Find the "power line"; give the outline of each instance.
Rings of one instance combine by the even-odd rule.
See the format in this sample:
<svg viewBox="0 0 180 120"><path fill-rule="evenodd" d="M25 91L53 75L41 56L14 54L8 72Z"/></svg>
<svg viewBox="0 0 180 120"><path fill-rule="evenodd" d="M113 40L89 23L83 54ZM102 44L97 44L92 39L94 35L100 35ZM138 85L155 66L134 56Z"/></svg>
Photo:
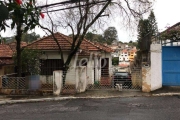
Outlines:
<svg viewBox="0 0 180 120"><path fill-rule="evenodd" d="M53 12L57 11L70 9L77 8L80 6L82 7L85 6L90 5L97 4L105 2L108 2L106 1L101 1L97 2L93 2L88 4L82 5L78 5L66 8L64 8L53 10L48 11L44 12L41 13Z"/></svg>
<svg viewBox="0 0 180 120"><path fill-rule="evenodd" d="M60 2L46 5L36 7L39 8L44 8L56 5L58 5L63 4L61 5L72 3L74 3L70 0L68 1Z"/></svg>

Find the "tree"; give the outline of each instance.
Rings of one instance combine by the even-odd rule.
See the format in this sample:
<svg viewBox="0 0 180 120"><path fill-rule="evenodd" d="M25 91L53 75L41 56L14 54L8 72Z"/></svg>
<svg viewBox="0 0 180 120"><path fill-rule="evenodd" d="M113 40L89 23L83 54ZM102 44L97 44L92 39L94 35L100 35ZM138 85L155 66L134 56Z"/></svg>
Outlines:
<svg viewBox="0 0 180 120"><path fill-rule="evenodd" d="M5 16L4 18L0 20L0 29L5 31L6 29L6 27L10 27L12 29L16 28L16 37L15 35L16 43L17 61L17 72L18 76L21 76L21 70L22 72L21 63L21 53L22 49L20 45L21 43L22 35L25 31L25 33L29 30L31 30L35 28L38 24L39 20L39 16L40 14L43 18L43 14L39 11L42 11L36 7L35 4L35 0L27 0L24 2L23 2L20 0L7 0L5 1L0 1L1 9L2 9L6 12L5 13L6 18ZM11 22L10 25L11 26L7 25L7 22L10 18ZM22 29L23 28L25 29Z"/></svg>
<svg viewBox="0 0 180 120"><path fill-rule="evenodd" d="M138 45L137 41L133 42L134 41L130 41L128 44L128 46L135 47L137 47L137 43Z"/></svg>
<svg viewBox="0 0 180 120"><path fill-rule="evenodd" d="M39 25L40 27L48 32L48 34L51 34L53 39L55 40L59 48L59 50L63 65L65 71L69 69L69 65L73 57L77 52L87 32L92 26L96 25L101 26L101 23L107 18L103 18L109 16L111 10L115 10L114 7L116 7L116 12L113 12L113 14L117 12L117 8L121 15L122 16L124 20L129 22L133 19L130 18L138 18L142 15L148 11L151 6L151 2L149 0L143 1L145 0L138 0L130 1L124 0L123 3L119 0L115 2L111 0L97 0L99 1L91 0L77 0L71 2L73 3L69 4L64 4L65 7L60 9L54 9L46 7L45 13L46 11L48 18L49 16L49 24L41 24ZM60 43L58 43L57 39L54 34L58 29L59 27L68 28L71 30L72 34L72 44L70 50L71 51L66 60L64 60L64 55L60 45ZM64 75L63 84L64 86L66 76L66 72L64 72L65 74Z"/></svg>
<svg viewBox="0 0 180 120"><path fill-rule="evenodd" d="M154 13L152 10L148 18L149 19L145 19L143 20L144 19L139 20L138 29L138 48L143 51L148 51L150 50L150 46L152 37L155 37L153 36L157 35L158 31L158 29Z"/></svg>
<svg viewBox="0 0 180 120"><path fill-rule="evenodd" d="M138 45L137 45L140 50L140 52L138 52L140 59L142 59L142 56L145 56L144 63L145 61L148 62L150 57L149 56L150 46L152 37L156 36L158 32L157 24L156 21L155 16L152 10L148 18L149 19L143 19L145 20L141 19L139 22L138 27Z"/></svg>
<svg viewBox="0 0 180 120"><path fill-rule="evenodd" d="M103 37L107 44L110 44L108 45L113 44L111 43L115 40L116 42L118 37L117 35L117 31L115 27L108 27L104 32Z"/></svg>
<svg viewBox="0 0 180 120"><path fill-rule="evenodd" d="M38 39L39 37L40 39L40 35L35 33L35 32L31 33L24 33L22 36L22 41L27 42L25 43L29 43L33 42L33 41Z"/></svg>
<svg viewBox="0 0 180 120"><path fill-rule="evenodd" d="M149 30L151 38L157 35L158 31L158 28L155 16L153 11L152 10L148 18L149 24L148 28L149 26Z"/></svg>
<svg viewBox="0 0 180 120"><path fill-rule="evenodd" d="M116 57L112 58L112 65L118 65L119 63L119 57Z"/></svg>
<svg viewBox="0 0 180 120"><path fill-rule="evenodd" d="M139 22L138 27L138 48L143 51L144 50L148 50L149 49L148 45L149 45L150 38L149 23L148 19L143 20L142 18Z"/></svg>
<svg viewBox="0 0 180 120"><path fill-rule="evenodd" d="M37 50L28 49L24 49L21 54L22 70L25 75L36 75L40 73L40 67L39 69L40 65L39 58L41 54L41 52ZM15 65L17 65L17 55L16 52L13 56L14 62L15 60Z"/></svg>
<svg viewBox="0 0 180 120"><path fill-rule="evenodd" d="M100 34L95 34L91 32L88 32L85 37L87 39L91 41L96 42L105 43L105 41L102 35Z"/></svg>

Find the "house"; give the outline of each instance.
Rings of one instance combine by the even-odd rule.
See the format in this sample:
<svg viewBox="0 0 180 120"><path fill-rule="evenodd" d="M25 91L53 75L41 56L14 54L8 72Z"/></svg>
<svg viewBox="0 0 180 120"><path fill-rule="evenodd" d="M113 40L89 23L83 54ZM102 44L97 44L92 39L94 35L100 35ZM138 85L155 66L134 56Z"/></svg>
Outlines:
<svg viewBox="0 0 180 120"><path fill-rule="evenodd" d="M90 42L89 40L83 39L82 44L81 43L80 48L76 54L72 59L69 67L69 71L71 71L77 67L75 66L86 66L87 72L88 84L94 84L95 81L97 81L101 84L110 84L110 80L112 73L111 68L112 64L111 55L112 49L104 45L97 43ZM46 78L46 80L52 80L53 71L58 70L62 70L63 66L62 65L62 60L59 51L58 46L54 40L53 39L51 35L50 35L37 40L27 45L26 48L31 49L36 49L42 51L43 54L40 57L41 66L40 69L42 78ZM68 36L64 35L60 33L55 33L55 36L60 44L61 48L64 53L64 59L66 60L68 56L68 55L71 51L70 50L72 42L72 38ZM67 76L66 80L66 84L75 84L73 71L71 75Z"/></svg>
<svg viewBox="0 0 180 120"><path fill-rule="evenodd" d="M129 58L128 49L124 49L120 52L119 61L119 66L122 67L128 67L129 65Z"/></svg>
<svg viewBox="0 0 180 120"><path fill-rule="evenodd" d="M129 61L132 62L133 62L136 55L137 50L135 46L134 48L130 49L128 53L129 55Z"/></svg>
<svg viewBox="0 0 180 120"><path fill-rule="evenodd" d="M14 71L14 67L13 63L14 63L12 58L13 54L13 52L9 46L9 45L4 44L0 44L0 76L11 73L15 72Z"/></svg>

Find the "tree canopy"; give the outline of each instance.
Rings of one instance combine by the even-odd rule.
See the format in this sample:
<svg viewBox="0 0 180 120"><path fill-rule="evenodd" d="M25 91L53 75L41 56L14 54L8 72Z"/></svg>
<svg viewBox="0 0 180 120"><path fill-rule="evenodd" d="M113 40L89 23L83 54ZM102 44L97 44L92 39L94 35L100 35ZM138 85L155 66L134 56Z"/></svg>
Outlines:
<svg viewBox="0 0 180 120"><path fill-rule="evenodd" d="M118 37L116 28L114 27L108 27L104 32L103 37L106 42L106 43L110 45L113 41L117 41Z"/></svg>
<svg viewBox="0 0 180 120"><path fill-rule="evenodd" d="M139 20L138 29L138 48L143 51L149 51L152 37L156 35L157 35L158 31L158 29L154 13L152 10L148 18L149 19L143 19Z"/></svg>

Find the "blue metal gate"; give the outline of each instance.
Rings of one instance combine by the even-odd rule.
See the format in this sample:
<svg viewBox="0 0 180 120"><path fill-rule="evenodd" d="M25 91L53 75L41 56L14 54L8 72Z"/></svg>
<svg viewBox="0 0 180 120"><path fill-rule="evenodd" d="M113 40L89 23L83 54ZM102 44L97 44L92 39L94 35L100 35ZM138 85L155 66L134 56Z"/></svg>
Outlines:
<svg viewBox="0 0 180 120"><path fill-rule="evenodd" d="M168 86L180 86L180 46L162 46L162 73L163 81L163 85Z"/></svg>

